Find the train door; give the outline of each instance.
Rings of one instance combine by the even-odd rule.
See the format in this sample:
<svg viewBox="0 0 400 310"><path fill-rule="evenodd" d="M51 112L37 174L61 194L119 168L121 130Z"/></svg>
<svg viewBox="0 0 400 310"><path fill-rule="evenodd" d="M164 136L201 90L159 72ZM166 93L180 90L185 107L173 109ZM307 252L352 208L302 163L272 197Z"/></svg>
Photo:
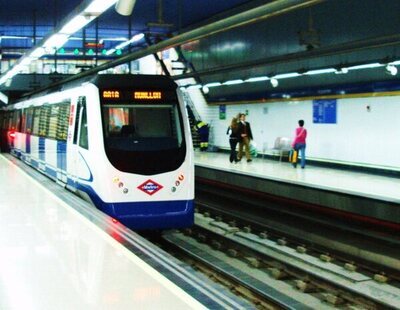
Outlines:
<svg viewBox="0 0 400 310"><path fill-rule="evenodd" d="M87 123L86 100L86 96L80 96L76 105L75 120L72 143L70 151L71 157L71 168L70 172L74 187L76 188L78 178L80 174L80 161L82 160L80 152L80 147L85 147L85 141L84 137L86 136L86 145L87 143Z"/></svg>

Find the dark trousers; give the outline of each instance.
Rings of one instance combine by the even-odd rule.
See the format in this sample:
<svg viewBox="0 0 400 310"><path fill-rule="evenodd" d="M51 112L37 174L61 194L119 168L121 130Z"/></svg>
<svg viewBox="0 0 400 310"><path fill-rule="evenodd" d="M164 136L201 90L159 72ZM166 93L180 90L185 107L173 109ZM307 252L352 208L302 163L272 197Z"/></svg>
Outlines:
<svg viewBox="0 0 400 310"><path fill-rule="evenodd" d="M229 139L230 147L230 162L237 160L236 150L237 142L238 144L238 139L236 138L231 138Z"/></svg>

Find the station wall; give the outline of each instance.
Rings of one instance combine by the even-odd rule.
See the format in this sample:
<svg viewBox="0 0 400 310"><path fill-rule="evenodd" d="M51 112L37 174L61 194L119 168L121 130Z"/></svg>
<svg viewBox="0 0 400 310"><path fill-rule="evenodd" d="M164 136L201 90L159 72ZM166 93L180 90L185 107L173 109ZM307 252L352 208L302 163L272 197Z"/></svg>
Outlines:
<svg viewBox="0 0 400 310"><path fill-rule="evenodd" d="M267 151L272 148L277 137L288 137L292 139L299 119L304 119L308 134L306 155L311 159L343 163L376 166L389 169L400 170L400 96L374 97L337 99L337 124L313 124L313 101L280 101L261 104L226 105L226 120L219 120L219 106L207 104L198 90L191 90L191 96L201 117L212 126L210 137L210 144L222 148L229 148L229 143L226 131L231 119L240 112L248 113L247 119L250 123L257 148L260 152Z"/></svg>

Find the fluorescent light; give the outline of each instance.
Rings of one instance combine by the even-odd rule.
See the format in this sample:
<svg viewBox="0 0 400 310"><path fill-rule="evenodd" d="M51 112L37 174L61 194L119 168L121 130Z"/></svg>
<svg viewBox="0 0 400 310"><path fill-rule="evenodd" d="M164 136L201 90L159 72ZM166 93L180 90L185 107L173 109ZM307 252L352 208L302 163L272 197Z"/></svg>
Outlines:
<svg viewBox="0 0 400 310"><path fill-rule="evenodd" d="M214 87L219 86L222 84L219 82L212 82L214 83L209 83L204 86L208 87Z"/></svg>
<svg viewBox="0 0 400 310"><path fill-rule="evenodd" d="M32 58L39 58L45 54L45 49L43 47L39 47L37 48L32 52L31 52L29 56Z"/></svg>
<svg viewBox="0 0 400 310"><path fill-rule="evenodd" d="M334 68L328 68L326 69L311 70L304 73L306 75L314 75L321 74L332 73L336 72L336 69Z"/></svg>
<svg viewBox="0 0 400 310"><path fill-rule="evenodd" d="M76 32L81 29L89 23L96 17L93 16L89 16L77 15L68 22L62 28L59 32L61 34L66 34L70 35Z"/></svg>
<svg viewBox="0 0 400 310"><path fill-rule="evenodd" d="M49 48L53 48L57 49L63 46L68 40L68 36L69 35L56 33L57 34L52 35L49 39L47 39L43 45L43 47L47 49Z"/></svg>
<svg viewBox="0 0 400 310"><path fill-rule="evenodd" d="M30 57L26 57L24 58L23 58L21 62L18 64L21 66L27 66L31 63L33 59Z"/></svg>
<svg viewBox="0 0 400 310"><path fill-rule="evenodd" d="M187 88L190 89L198 89L202 88L202 85L198 84L194 85L191 85Z"/></svg>
<svg viewBox="0 0 400 310"><path fill-rule="evenodd" d="M250 78L246 80L244 81L246 82L257 82L262 81L269 80L269 77L267 76L262 76L258 77Z"/></svg>
<svg viewBox="0 0 400 310"><path fill-rule="evenodd" d="M244 81L240 79L236 79L238 80L232 80L224 82L223 85L232 85L244 83Z"/></svg>
<svg viewBox="0 0 400 310"><path fill-rule="evenodd" d="M4 93L0 92L0 100L7 104L8 104L8 98Z"/></svg>
<svg viewBox="0 0 400 310"><path fill-rule="evenodd" d="M121 37L117 38L103 38L99 40L99 44L100 42L101 44L105 42L103 41L125 41L128 39Z"/></svg>
<svg viewBox="0 0 400 310"><path fill-rule="evenodd" d="M117 49L111 49L107 51L106 54L106 55L110 55L114 53L116 50Z"/></svg>
<svg viewBox="0 0 400 310"><path fill-rule="evenodd" d="M116 0L95 0L91 2L91 4L83 11L86 13L102 13L107 10L118 1Z"/></svg>
<svg viewBox="0 0 400 310"><path fill-rule="evenodd" d="M288 73L275 75L274 78L277 79L282 79L296 77L300 76L302 75L296 72L292 72L294 73Z"/></svg>
<svg viewBox="0 0 400 310"><path fill-rule="evenodd" d="M209 92L209 88L207 86L203 86L202 89L202 90L204 94L208 94Z"/></svg>
<svg viewBox="0 0 400 310"><path fill-rule="evenodd" d="M388 63L391 65L400 65L400 60L392 62Z"/></svg>
<svg viewBox="0 0 400 310"><path fill-rule="evenodd" d="M29 37L21 36L6 35L2 35L1 37L0 35L0 39L22 39L20 40L30 39Z"/></svg>
<svg viewBox="0 0 400 310"><path fill-rule="evenodd" d="M348 70L353 70L364 69L375 68L383 66L382 64L378 63L372 63L370 64L359 65L355 66L347 67Z"/></svg>
<svg viewBox="0 0 400 310"><path fill-rule="evenodd" d="M139 34L138 34L132 37L131 39L116 46L115 49L122 49L132 43L136 42L140 40L145 36L143 35L145 34L141 33Z"/></svg>

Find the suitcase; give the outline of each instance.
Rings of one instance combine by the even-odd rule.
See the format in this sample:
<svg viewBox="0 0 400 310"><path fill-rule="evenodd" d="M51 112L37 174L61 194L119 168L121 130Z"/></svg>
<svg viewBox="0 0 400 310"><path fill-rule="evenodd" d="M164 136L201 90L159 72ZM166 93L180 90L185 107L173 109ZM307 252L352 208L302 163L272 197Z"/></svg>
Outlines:
<svg viewBox="0 0 400 310"><path fill-rule="evenodd" d="M297 162L298 155L298 151L294 149L292 149L289 153L289 162L293 164L296 164Z"/></svg>

